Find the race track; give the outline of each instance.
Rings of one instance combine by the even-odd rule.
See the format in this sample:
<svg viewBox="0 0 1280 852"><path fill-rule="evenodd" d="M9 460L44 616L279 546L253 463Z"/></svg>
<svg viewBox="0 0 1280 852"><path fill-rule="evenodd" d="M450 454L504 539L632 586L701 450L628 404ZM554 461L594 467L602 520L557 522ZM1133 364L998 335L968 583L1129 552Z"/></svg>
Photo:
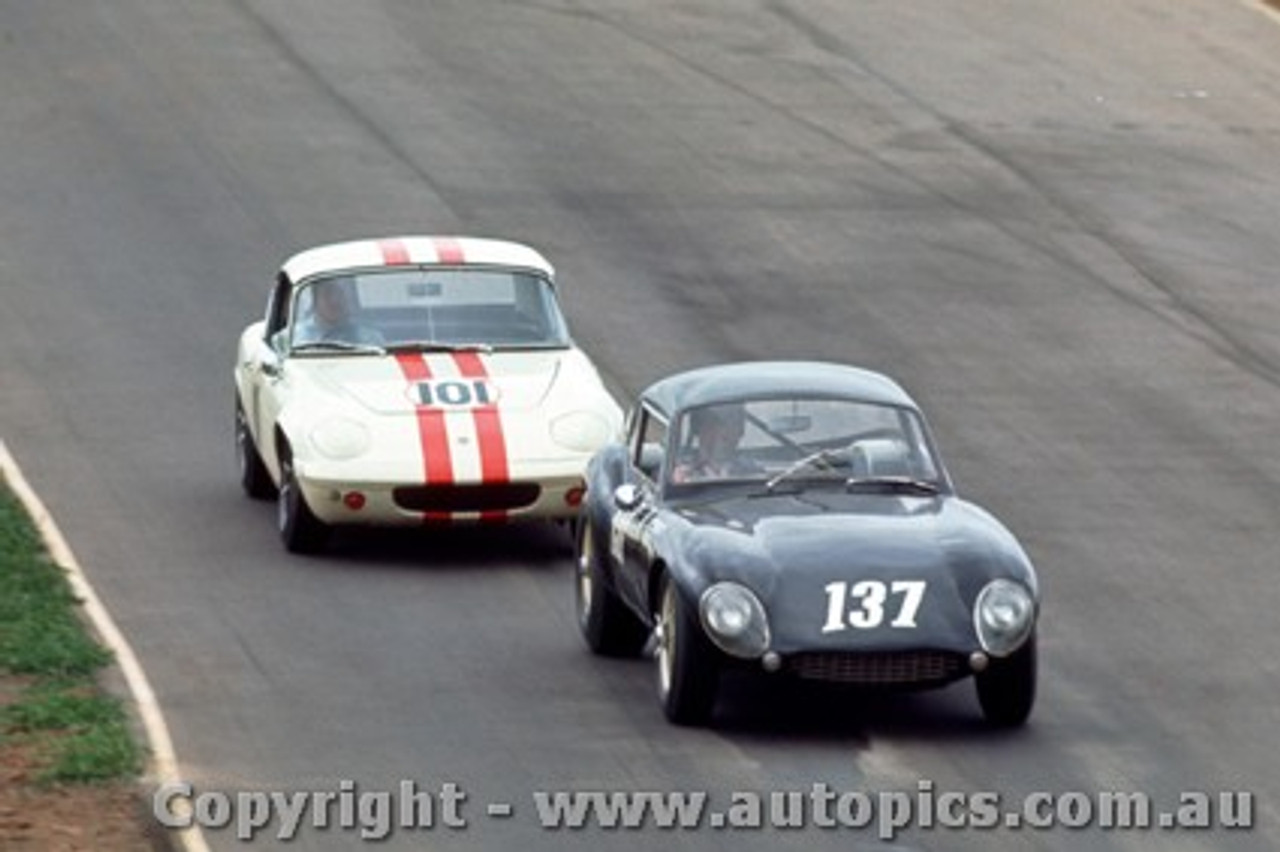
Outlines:
<svg viewBox="0 0 1280 852"><path fill-rule="evenodd" d="M648 0L369 0L0 0L0 430L146 667L172 730L184 777L205 790L394 789L401 779L467 791L469 828L394 832L385 850L919 850L1267 850L1280 848L1280 631L1280 453L1280 24L1260 6L1227 0L966 0ZM273 507L242 498L233 469L231 367L237 333L261 313L278 262L301 247L349 237L412 232L501 235L539 246L557 266L575 336L626 394L675 369L739 358L805 357L856 363L893 374L924 404L962 493L994 510L1020 537L1040 570L1045 592L1040 703L1026 730L998 735L982 726L971 686L870 702L824 691L768 692L745 684L727 697L713 731L668 727L653 697L649 664L592 659L575 632L568 546L550 527L344 536L326 558L287 557L275 538ZM1163 807L1186 791L1253 793L1253 831L951 830L916 826L883 843L872 829L555 831L538 827L533 791L810 791L816 783L840 791L998 791L1011 803L1032 792L1144 791ZM358 832L305 829L290 850L352 849ZM231 831L206 832L213 850L240 849ZM488 817L485 802L512 803L511 817Z"/></svg>

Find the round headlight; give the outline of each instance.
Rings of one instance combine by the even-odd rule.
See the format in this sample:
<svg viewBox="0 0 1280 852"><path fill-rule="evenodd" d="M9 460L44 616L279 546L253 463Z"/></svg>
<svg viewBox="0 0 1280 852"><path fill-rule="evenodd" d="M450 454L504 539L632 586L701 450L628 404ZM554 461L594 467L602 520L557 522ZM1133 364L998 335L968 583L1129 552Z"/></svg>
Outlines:
<svg viewBox="0 0 1280 852"><path fill-rule="evenodd" d="M610 430L608 422L602 417L590 411L575 411L555 417L550 423L550 434L555 443L566 449L581 453L594 452L610 439Z"/></svg>
<svg viewBox="0 0 1280 852"><path fill-rule="evenodd" d="M319 423L312 429L310 436L312 443L321 454L333 460L345 460L361 455L368 449L370 442L368 429L362 423L346 418L330 418Z"/></svg>
<svg viewBox="0 0 1280 852"><path fill-rule="evenodd" d="M703 627L714 643L727 653L741 658L757 658L768 648L770 636L766 613L758 598L747 588L739 584L725 581L712 585L702 595L699 608Z"/></svg>
<svg viewBox="0 0 1280 852"><path fill-rule="evenodd" d="M1035 612L1035 602L1030 592L1022 584L1006 579L998 579L986 584L975 601L974 618L976 631L983 649L996 658L1007 656L1017 650L1029 636L1034 626Z"/></svg>

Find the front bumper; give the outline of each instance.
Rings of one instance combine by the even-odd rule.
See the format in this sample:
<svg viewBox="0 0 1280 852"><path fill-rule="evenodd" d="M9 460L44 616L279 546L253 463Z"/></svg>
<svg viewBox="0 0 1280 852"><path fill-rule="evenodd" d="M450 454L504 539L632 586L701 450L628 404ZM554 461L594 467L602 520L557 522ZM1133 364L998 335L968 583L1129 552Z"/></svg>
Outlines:
<svg viewBox="0 0 1280 852"><path fill-rule="evenodd" d="M414 526L429 522L466 522L539 519L568 519L577 515L584 488L583 476L576 472L534 480L521 479L503 483L464 482L428 486L414 481L378 482L355 480L329 480L299 477L299 486L309 508L318 519L329 525Z"/></svg>

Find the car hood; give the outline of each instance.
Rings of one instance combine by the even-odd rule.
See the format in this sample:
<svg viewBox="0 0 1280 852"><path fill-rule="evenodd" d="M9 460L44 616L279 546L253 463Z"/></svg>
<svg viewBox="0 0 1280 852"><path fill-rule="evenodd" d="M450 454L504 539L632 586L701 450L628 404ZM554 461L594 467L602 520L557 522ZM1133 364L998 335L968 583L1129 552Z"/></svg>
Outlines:
<svg viewBox="0 0 1280 852"><path fill-rule="evenodd" d="M872 647L882 649L933 647L965 652L977 648L972 621L972 604L980 588L996 576L1015 577L1036 589L1023 553L1006 529L981 508L951 495L928 497L852 494L838 488L758 497L747 496L684 505L676 511L688 524L683 537L688 568L698 585L730 578L753 588L769 611L775 649ZM860 609L868 599L854 585L866 581L886 593L883 622L870 627L850 628L842 615L839 629L831 629L831 607L843 613ZM923 584L924 595L911 626L891 624L900 613L911 584ZM847 589L838 605L831 602L835 583Z"/></svg>
<svg viewBox="0 0 1280 852"><path fill-rule="evenodd" d="M450 353L383 357L365 356L295 358L294 364L303 365L308 378L323 392L348 399L375 415L413 414L418 405L433 398L437 404L473 406L483 401L480 394L503 410L517 411L534 409L544 404L554 387L569 354L568 350L471 353L463 360ZM443 389L443 400L440 385L451 382L455 387ZM476 382L482 382L483 389L475 387Z"/></svg>

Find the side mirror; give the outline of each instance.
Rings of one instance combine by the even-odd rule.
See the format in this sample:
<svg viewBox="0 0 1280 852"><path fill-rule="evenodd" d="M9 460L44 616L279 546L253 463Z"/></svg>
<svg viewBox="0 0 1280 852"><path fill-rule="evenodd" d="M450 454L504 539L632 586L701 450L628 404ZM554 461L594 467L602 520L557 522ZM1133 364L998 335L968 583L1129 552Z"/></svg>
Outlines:
<svg viewBox="0 0 1280 852"><path fill-rule="evenodd" d="M259 342L256 348L256 358L263 374L270 377L276 377L280 374L282 362L278 351L264 340Z"/></svg>
<svg viewBox="0 0 1280 852"><path fill-rule="evenodd" d="M665 456L665 451L661 444L651 442L642 444L640 451L640 455L637 466L641 472L651 480L657 481Z"/></svg>
<svg viewBox="0 0 1280 852"><path fill-rule="evenodd" d="M619 510L630 511L638 507L644 498L638 486L632 483L625 483L616 487L613 493L614 503Z"/></svg>

